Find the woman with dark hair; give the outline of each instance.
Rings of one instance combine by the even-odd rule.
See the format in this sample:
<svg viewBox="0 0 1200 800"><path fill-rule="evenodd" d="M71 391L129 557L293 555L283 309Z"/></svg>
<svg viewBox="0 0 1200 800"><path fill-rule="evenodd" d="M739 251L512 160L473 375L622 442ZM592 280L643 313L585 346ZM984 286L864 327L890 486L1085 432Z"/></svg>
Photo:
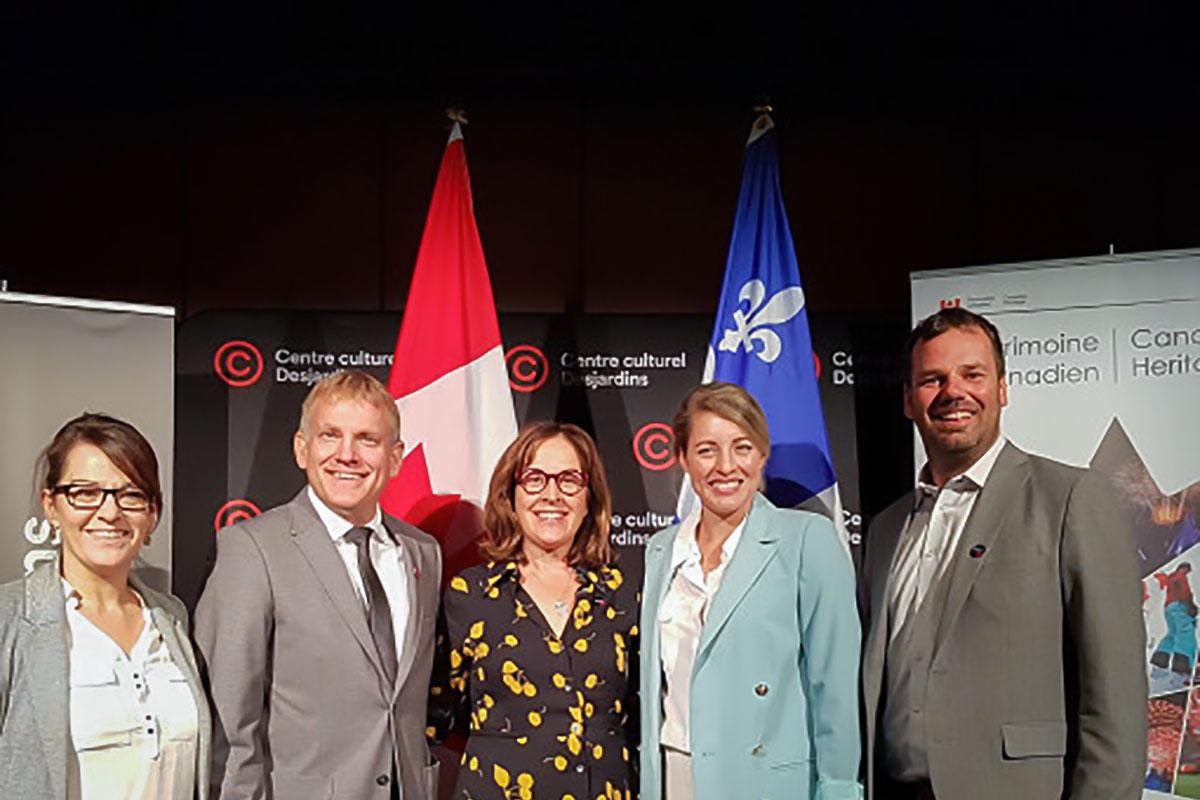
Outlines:
<svg viewBox="0 0 1200 800"><path fill-rule="evenodd" d="M637 589L614 565L609 539L611 501L603 466L591 437L574 425L540 421L525 428L500 458L492 477L485 512L486 537L480 549L488 562L455 575L445 593L439 635L439 661L430 703L439 739L455 728L467 728L468 737L453 797L465 800L549 798L629 798L637 794L630 766L634 744L626 731L636 714L629 701L636 687L631 660L637 651Z"/></svg>
<svg viewBox="0 0 1200 800"><path fill-rule="evenodd" d="M41 563L23 578L0 587L0 796L25 800L83 800L136 799L190 800L207 798L210 724L207 704L186 630L186 612L179 600L144 587L130 571L134 561L151 536L163 509L157 460L148 441L130 424L101 414L85 414L63 425L43 454L45 474L40 493L43 510L61 546L57 559Z"/></svg>

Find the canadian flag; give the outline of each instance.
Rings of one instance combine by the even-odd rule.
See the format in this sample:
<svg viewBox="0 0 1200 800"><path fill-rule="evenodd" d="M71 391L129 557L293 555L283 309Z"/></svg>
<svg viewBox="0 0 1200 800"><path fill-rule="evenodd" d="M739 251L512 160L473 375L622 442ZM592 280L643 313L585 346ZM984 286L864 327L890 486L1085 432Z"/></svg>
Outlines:
<svg viewBox="0 0 1200 800"><path fill-rule="evenodd" d="M516 420L489 276L475 220L461 126L454 124L438 174L387 384L401 415L401 436L407 448L401 471L387 486L381 501L385 510L438 537L443 549L445 579L478 560L475 543L482 530L482 509L491 473L504 448L516 437Z"/></svg>

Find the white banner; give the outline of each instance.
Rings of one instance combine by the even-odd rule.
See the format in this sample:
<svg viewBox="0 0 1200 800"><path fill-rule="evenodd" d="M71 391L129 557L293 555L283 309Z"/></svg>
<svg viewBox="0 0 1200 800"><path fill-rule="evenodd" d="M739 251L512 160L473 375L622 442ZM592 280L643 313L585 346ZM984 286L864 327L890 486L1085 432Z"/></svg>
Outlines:
<svg viewBox="0 0 1200 800"><path fill-rule="evenodd" d="M171 560L174 415L174 309L0 292L0 425L3 431L5 456L0 465L0 582L16 579L39 561L52 557L58 544L43 518L34 479L35 461L63 423L85 411L108 413L134 424L151 442L159 461L165 508L151 546L142 551L138 574L155 588L169 589Z"/></svg>
<svg viewBox="0 0 1200 800"><path fill-rule="evenodd" d="M912 275L913 322L951 304L986 315L999 329L1006 354L1009 404L1002 415L1003 432L1021 448L1072 464L1092 466L1108 475L1131 515L1144 581L1144 613L1147 621L1150 737L1145 797L1200 797L1200 687L1196 667L1196 606L1192 596L1200 597L1200 434L1196 413L1200 403L1200 251L1137 254L916 273ZM925 460L917 440L916 467Z"/></svg>

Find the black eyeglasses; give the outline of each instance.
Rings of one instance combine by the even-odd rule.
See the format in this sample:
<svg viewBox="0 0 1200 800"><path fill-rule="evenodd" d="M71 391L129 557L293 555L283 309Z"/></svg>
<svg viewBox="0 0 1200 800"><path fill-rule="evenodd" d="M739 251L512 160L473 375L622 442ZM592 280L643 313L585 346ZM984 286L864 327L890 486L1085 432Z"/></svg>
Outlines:
<svg viewBox="0 0 1200 800"><path fill-rule="evenodd" d="M150 498L146 493L136 487L112 488L107 489L91 485L61 484L53 488L53 493L64 495L69 505L78 510L96 510L104 504L107 495L112 495L118 508L122 510L138 512L148 510L150 506Z"/></svg>
<svg viewBox="0 0 1200 800"><path fill-rule="evenodd" d="M536 468L527 468L517 478L515 482L530 494L538 494L547 488L551 479L555 482L560 492L567 496L574 496L587 487L588 483L588 478L586 474L578 470L570 469L551 474Z"/></svg>

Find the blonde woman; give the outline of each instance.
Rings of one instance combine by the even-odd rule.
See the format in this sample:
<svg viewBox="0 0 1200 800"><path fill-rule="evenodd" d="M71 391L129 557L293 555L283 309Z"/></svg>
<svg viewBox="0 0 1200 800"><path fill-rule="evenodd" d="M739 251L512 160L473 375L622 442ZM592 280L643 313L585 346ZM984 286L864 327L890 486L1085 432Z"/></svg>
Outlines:
<svg viewBox="0 0 1200 800"><path fill-rule="evenodd" d="M775 508L759 491L770 445L765 416L755 399L737 385L711 382L690 392L674 421L677 455L698 497L700 508L678 525L657 533L647 545L642 614L641 725L642 800L720 800L755 797L848 800L859 797L858 671L860 636L851 564L828 519L812 513Z"/></svg>

